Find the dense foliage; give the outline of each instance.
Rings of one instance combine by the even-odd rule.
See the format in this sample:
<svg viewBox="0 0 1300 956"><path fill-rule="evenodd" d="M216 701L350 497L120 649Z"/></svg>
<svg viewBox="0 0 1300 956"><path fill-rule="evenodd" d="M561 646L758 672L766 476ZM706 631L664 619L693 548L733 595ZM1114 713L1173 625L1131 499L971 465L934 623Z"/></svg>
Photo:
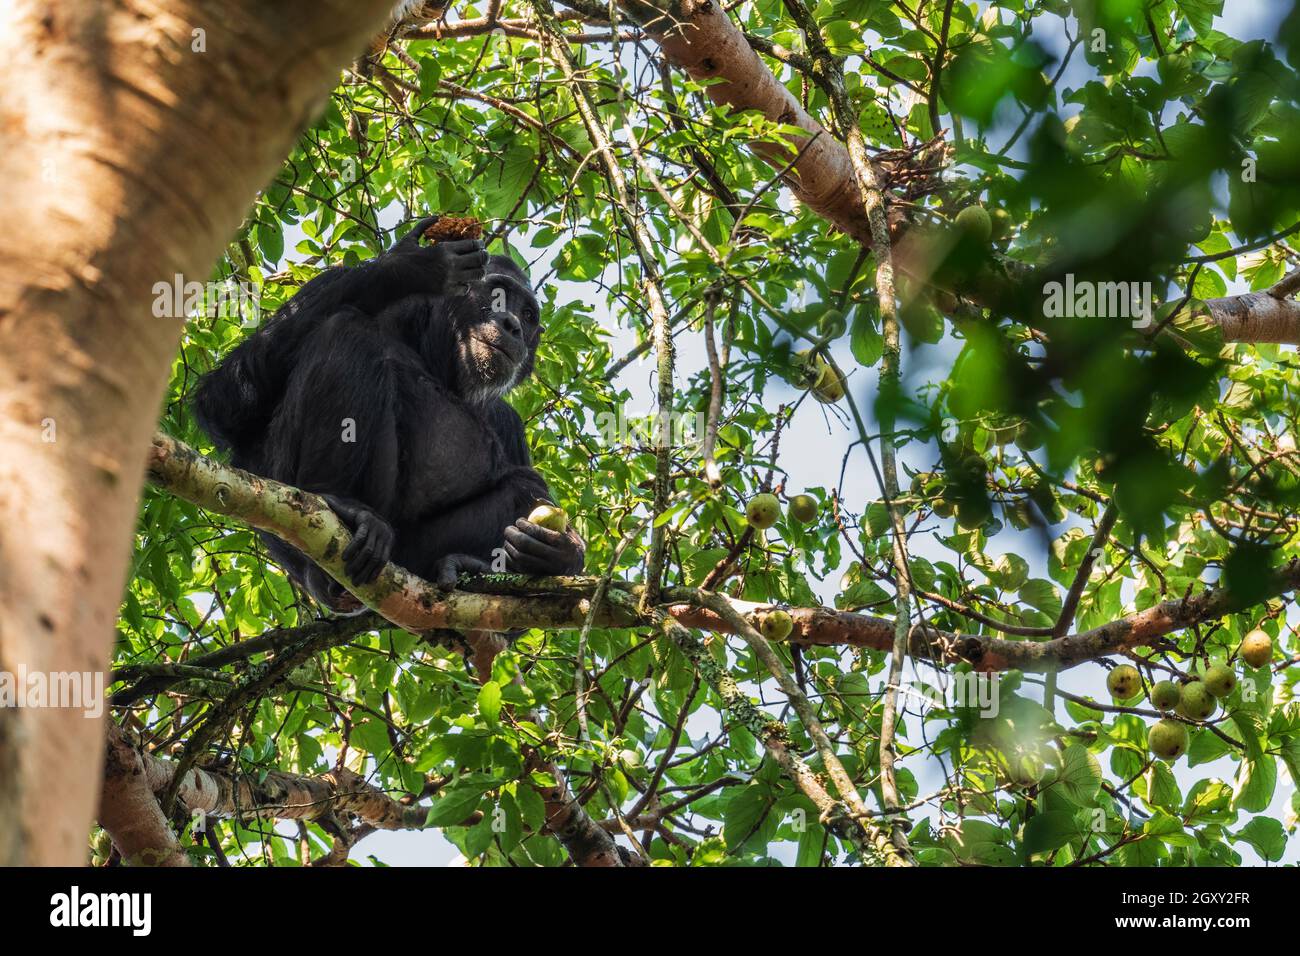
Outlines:
<svg viewBox="0 0 1300 956"><path fill-rule="evenodd" d="M1271 577L1295 558L1300 502L1294 351L1275 345L1223 342L1199 301L1272 286L1298 263L1290 231L1300 219L1300 14L1277 11L1271 41L1234 39L1221 0L1007 0L998 4L824 0L811 10L833 52L846 57L847 87L872 149L910 150L943 130L952 150L943 179L905 208L916 227L947 238L937 274L960 279L1007 258L1079 282L1151 282L1157 334L1116 316L1047 315L1042 280L994 302L930 295L903 283L903 390L877 396L883 342L874 258L784 191L751 144L781 138L780 126L716 106L636 29L564 20L585 89L614 140L637 211L653 239L678 347L670 534L666 582L697 586L741 541L747 500L760 491L814 496L818 513L755 533L720 590L747 600L895 614L890 522L878 481L880 416L897 416L914 618L943 630L1034 642L1085 631L1221 583L1235 596L1231 611L1055 676L1012 671L972 686L954 669L908 663L900 705L898 786L920 863L1212 865L1293 859L1300 735L1294 596ZM623 361L651 333L644 273L564 76L536 38L532 6L508 0L510 33L399 40L347 75L254 208L213 277L254 284L266 316L322 267L375 256L399 223L430 210L477 214L544 289L546 329L534 379L510 397L528 425L533 457L588 543L588 573L640 579L650 538L653 359ZM395 629L362 633L233 716L215 741L234 768L320 774L339 760L395 795L436 792L430 821L475 864L562 865L564 850L544 831L534 750L559 763L593 819L672 810L636 836L657 864L823 865L857 859L679 651L656 630L530 631L497 659L490 683L479 684L456 653ZM317 617L246 528L149 488L121 619L116 663L172 661ZM872 809L881 810L879 742L888 653L875 649L781 645ZM1189 751L1173 761L1152 758L1147 738L1159 715L1141 685L1190 678L1226 661L1239 679L1207 722L1179 716ZM807 44L781 3L759 0L730 10L779 77L832 130L826 95L805 72ZM209 452L185 405L196 378L249 331L246 314L190 321L160 427ZM316 823L300 832L251 819L214 825L230 859L292 865L330 845ZM823 765L768 671L738 637L710 635L707 650L789 733L816 771ZM135 713L155 742L187 740L221 698L220 685L179 683ZM849 398L824 404L808 387L801 332L823 340L847 375ZM699 454L711 393L705 336L722 362L723 396L717 446L721 487L710 486ZM1236 656L1243 637L1258 626L1271 637L1271 660L1252 668ZM1109 667L1137 663L1139 688L1112 700L1103 687ZM992 212L992 234L947 225L973 202ZM225 667L226 679L247 680L262 656ZM953 691L969 685L993 694L982 707ZM451 24L483 14L460 6Z"/></svg>

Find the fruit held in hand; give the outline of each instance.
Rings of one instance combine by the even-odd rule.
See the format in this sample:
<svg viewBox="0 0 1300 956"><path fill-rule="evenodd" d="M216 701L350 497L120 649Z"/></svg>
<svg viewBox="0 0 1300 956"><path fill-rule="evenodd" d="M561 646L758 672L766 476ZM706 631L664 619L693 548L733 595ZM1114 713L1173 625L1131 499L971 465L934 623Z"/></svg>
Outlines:
<svg viewBox="0 0 1300 956"><path fill-rule="evenodd" d="M790 499L788 508L790 515L800 522L806 524L817 520L819 510L816 499L809 494L799 494Z"/></svg>
<svg viewBox="0 0 1300 956"><path fill-rule="evenodd" d="M1181 693L1181 700L1177 710L1180 715L1195 720L1206 720L1213 715L1217 707L1215 699L1203 681L1195 681L1184 686Z"/></svg>
<svg viewBox="0 0 1300 956"><path fill-rule="evenodd" d="M1126 700L1135 696L1141 687L1141 680L1140 675L1136 668L1130 665L1124 664L1116 667L1109 672L1106 683L1109 692L1113 698L1120 700Z"/></svg>
<svg viewBox="0 0 1300 956"><path fill-rule="evenodd" d="M1241 658L1252 667L1256 668L1265 666L1271 661L1273 652L1272 641L1267 633L1259 629L1254 629L1247 634L1241 643L1240 654Z"/></svg>
<svg viewBox="0 0 1300 956"><path fill-rule="evenodd" d="M775 495L768 493L761 493L753 497L749 502L746 508L746 519L751 526L760 529L766 529L775 524L780 515L780 504Z"/></svg>
<svg viewBox="0 0 1300 956"><path fill-rule="evenodd" d="M564 509L549 503L543 503L535 507L530 513L527 520L542 527L555 532L564 533L568 526L568 517Z"/></svg>
<svg viewBox="0 0 1300 956"><path fill-rule="evenodd" d="M459 217L443 215L438 218L437 222L427 228L423 235L431 244L442 240L477 239L482 238L483 230L481 222L472 216Z"/></svg>
<svg viewBox="0 0 1300 956"><path fill-rule="evenodd" d="M782 609L774 609L763 616L759 629L763 636L771 640L784 640L791 632L793 628L793 622L789 613Z"/></svg>
<svg viewBox="0 0 1300 956"><path fill-rule="evenodd" d="M1237 685L1237 678L1235 672L1225 664L1215 664L1206 670L1203 680L1207 689L1214 697L1222 699L1230 695Z"/></svg>
<svg viewBox="0 0 1300 956"><path fill-rule="evenodd" d="M1151 690L1150 697L1152 704L1159 710L1163 712L1170 712L1176 709L1181 699L1181 688L1175 681L1164 680L1157 683Z"/></svg>
<svg viewBox="0 0 1300 956"><path fill-rule="evenodd" d="M977 204L968 206L960 211L955 218L954 223L960 231L980 245L984 245L990 242L992 235L992 223L989 215L983 206Z"/></svg>
<svg viewBox="0 0 1300 956"><path fill-rule="evenodd" d="M1160 719L1148 732L1148 745L1152 754L1163 759L1172 761L1187 752L1189 737L1185 724L1169 719Z"/></svg>

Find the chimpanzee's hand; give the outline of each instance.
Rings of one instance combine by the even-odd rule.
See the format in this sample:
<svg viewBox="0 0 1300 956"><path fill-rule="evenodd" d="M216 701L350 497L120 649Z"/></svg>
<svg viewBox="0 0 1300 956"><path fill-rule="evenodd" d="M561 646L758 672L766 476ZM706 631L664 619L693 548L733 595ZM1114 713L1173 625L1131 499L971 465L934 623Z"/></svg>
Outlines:
<svg viewBox="0 0 1300 956"><path fill-rule="evenodd" d="M533 523L522 517L504 531L508 571L539 576L577 574L582 571L585 557L585 546L580 537L571 529L563 533L550 530Z"/></svg>
<svg viewBox="0 0 1300 956"><path fill-rule="evenodd" d="M348 576L355 584L364 585L373 582L391 558L394 539L392 528L381 516L357 502L331 495L323 495L326 502L353 534L352 540L342 554Z"/></svg>
<svg viewBox="0 0 1300 956"><path fill-rule="evenodd" d="M484 573L490 570L490 566L486 561L467 554L452 554L439 559L435 566L434 583L440 588L455 588L460 574L473 574Z"/></svg>
<svg viewBox="0 0 1300 956"><path fill-rule="evenodd" d="M432 287L430 291L435 294L459 294L470 284L483 279L488 258L483 242L477 239L443 240L431 246L420 246L420 240L426 230L439 220L437 215L420 220L388 253L414 264L430 277Z"/></svg>

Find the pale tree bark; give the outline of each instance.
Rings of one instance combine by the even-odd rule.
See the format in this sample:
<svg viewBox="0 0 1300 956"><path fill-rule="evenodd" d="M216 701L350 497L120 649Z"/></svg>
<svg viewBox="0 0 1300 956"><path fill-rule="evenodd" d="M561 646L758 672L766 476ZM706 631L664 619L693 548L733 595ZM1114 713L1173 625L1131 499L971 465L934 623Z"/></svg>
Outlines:
<svg viewBox="0 0 1300 956"><path fill-rule="evenodd" d="M0 6L0 224L0 595L0 671L83 672L106 668L144 472L141 467L181 329L181 320L153 316L154 285L176 276L200 281L247 211L250 201L284 160L298 131L320 110L339 70L383 24L389 0L326 0L268 3L257 0L110 0L58 3L13 0ZM103 723L74 708L0 711L0 865L81 863L99 784Z"/></svg>
<svg viewBox="0 0 1300 956"><path fill-rule="evenodd" d="M429 808L397 801L355 773L342 767L315 777L276 771L257 775L219 769L194 767L186 771L176 793L187 812L214 818L275 820L279 819L320 820L339 816L355 818L364 833L375 830L423 829ZM137 747L125 730L110 721L99 820L125 862L136 865L186 866L189 862L157 800L171 785L179 764ZM349 849L355 840L343 839Z"/></svg>

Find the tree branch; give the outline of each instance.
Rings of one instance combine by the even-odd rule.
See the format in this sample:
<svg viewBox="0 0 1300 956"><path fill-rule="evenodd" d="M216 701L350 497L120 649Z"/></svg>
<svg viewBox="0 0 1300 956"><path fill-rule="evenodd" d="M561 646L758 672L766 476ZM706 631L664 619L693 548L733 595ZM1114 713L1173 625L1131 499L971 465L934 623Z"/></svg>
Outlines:
<svg viewBox="0 0 1300 956"><path fill-rule="evenodd" d="M347 581L338 558L351 536L319 497L207 459L188 446L160 432L152 443L148 476L155 485L204 508L275 533L303 551L394 625L418 633L437 628L503 631L522 628L580 629L588 617L599 577L530 578L518 575L485 575L463 579L456 590L441 590L394 565L388 565L374 584L360 588ZM1228 590L1210 587L1199 594L1166 601L1087 631L1044 642L1015 641L915 625L908 630L909 654L945 665L967 660L983 671L1018 669L1031 672L1052 672L1147 645L1174 631L1245 609ZM895 621L821 606L790 609L794 625L789 641L805 646L850 646L887 651L893 648ZM705 605L721 596L752 624L772 606L688 588L665 588L661 596L668 613L686 627L735 634L735 628ZM625 601L609 600L597 607L591 625L600 628L653 627L655 620L629 607ZM1267 599L1300 588L1300 557L1274 572L1262 594ZM629 596L639 600L645 588L616 581L609 584L610 597Z"/></svg>

